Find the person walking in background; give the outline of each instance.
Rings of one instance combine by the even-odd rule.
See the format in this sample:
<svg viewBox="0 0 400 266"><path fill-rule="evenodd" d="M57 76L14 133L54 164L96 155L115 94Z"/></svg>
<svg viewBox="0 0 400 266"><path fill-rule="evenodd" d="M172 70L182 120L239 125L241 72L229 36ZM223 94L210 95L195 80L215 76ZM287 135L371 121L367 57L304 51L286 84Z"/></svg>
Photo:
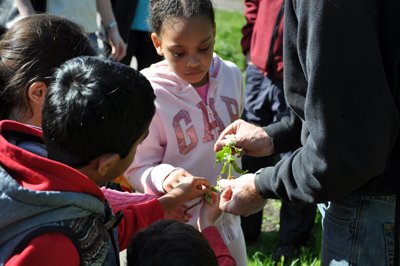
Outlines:
<svg viewBox="0 0 400 266"><path fill-rule="evenodd" d="M120 62L127 65L131 64L132 57L135 57L137 62L137 68L139 71L149 66L154 63L161 61L164 58L158 54L154 47L150 36L152 31L149 10L149 0L138 0L134 1L116 0L111 0L111 2L121 35L127 46L127 50L126 55ZM104 23L101 24L100 37L103 41L104 45L104 56L108 58L111 53L111 49L105 29Z"/></svg>
<svg viewBox="0 0 400 266"><path fill-rule="evenodd" d="M247 22L242 29L243 37L241 41L242 51L246 57L247 66L246 71L246 96L244 112L242 118L246 121L261 126L267 126L276 121L278 114L286 110L287 104L284 96L283 81L283 46L284 0L245 0L245 17ZM283 200L280 212L279 246L273 253L274 260L280 261L280 256L293 257L295 253L309 238L314 222L316 210L316 206L308 204L291 204ZM260 234L262 219L262 210L258 213L247 217L242 217L242 226L246 239L254 239ZM277 159L273 156L259 157L243 156L242 161L243 169L255 174L258 169L273 165ZM289 157L291 152L274 155L283 158Z"/></svg>
<svg viewBox="0 0 400 266"><path fill-rule="evenodd" d="M111 5L110 0L87 0L83 1L79 0L46 0L45 12L49 14L68 18L84 27L85 31L93 42L94 47L99 55L103 53L98 46L96 32L98 29L96 17L98 11L106 26L106 29L108 33L109 42L112 48L111 51L112 56L111 59L115 61L119 61L126 55L126 46L120 35ZM31 0L14 0L19 12L22 17L36 13L35 12Z"/></svg>

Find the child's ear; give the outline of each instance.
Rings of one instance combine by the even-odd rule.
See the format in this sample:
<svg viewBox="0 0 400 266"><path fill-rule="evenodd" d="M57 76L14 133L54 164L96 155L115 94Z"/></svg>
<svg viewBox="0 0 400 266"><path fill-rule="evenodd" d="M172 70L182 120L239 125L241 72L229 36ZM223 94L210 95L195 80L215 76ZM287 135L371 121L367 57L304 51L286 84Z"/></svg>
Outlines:
<svg viewBox="0 0 400 266"><path fill-rule="evenodd" d="M47 87L45 83L43 82L35 82L29 87L28 92L28 96L32 105L38 105L42 106L44 101L45 96L47 91Z"/></svg>
<svg viewBox="0 0 400 266"><path fill-rule="evenodd" d="M114 165L120 158L119 154L113 153L109 153L101 156L100 157L98 161L97 172L102 176L106 175L108 170L110 166Z"/></svg>
<svg viewBox="0 0 400 266"><path fill-rule="evenodd" d="M161 39L157 34L153 32L151 35L151 38L154 46L158 54L158 55L163 56L164 54L161 44Z"/></svg>

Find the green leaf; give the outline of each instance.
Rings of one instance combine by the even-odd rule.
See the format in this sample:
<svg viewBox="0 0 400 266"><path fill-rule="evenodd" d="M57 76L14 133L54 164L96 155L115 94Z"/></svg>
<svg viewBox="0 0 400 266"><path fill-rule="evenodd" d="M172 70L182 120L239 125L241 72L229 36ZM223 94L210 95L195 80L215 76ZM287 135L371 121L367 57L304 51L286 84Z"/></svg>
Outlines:
<svg viewBox="0 0 400 266"><path fill-rule="evenodd" d="M208 192L207 192L205 196L205 200L209 202L211 205L213 203L211 194Z"/></svg>
<svg viewBox="0 0 400 266"><path fill-rule="evenodd" d="M237 154L240 154L242 152L243 148L234 147Z"/></svg>
<svg viewBox="0 0 400 266"><path fill-rule="evenodd" d="M225 162L225 163L221 172L221 174L223 174L227 172L228 171L227 168L226 168L229 163L230 162Z"/></svg>
<svg viewBox="0 0 400 266"><path fill-rule="evenodd" d="M223 162L225 157L224 152L225 154L224 150L224 149L216 153L216 158L214 166L221 162Z"/></svg>
<svg viewBox="0 0 400 266"><path fill-rule="evenodd" d="M232 155L232 149L229 147L225 146L225 148L224 146L222 150L224 151L224 153L230 154L228 155Z"/></svg>
<svg viewBox="0 0 400 266"><path fill-rule="evenodd" d="M240 169L236 163L232 162L233 167L235 171L236 172L242 175L248 172L248 170L244 171Z"/></svg>

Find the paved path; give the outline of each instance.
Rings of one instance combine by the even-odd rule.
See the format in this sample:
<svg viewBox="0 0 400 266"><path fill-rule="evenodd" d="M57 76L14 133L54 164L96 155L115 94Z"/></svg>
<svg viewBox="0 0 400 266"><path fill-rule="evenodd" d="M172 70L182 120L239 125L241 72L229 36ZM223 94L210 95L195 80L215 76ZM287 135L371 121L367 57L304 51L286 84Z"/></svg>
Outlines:
<svg viewBox="0 0 400 266"><path fill-rule="evenodd" d="M244 13L245 7L244 0L213 0L215 9L218 9L230 11L238 11Z"/></svg>

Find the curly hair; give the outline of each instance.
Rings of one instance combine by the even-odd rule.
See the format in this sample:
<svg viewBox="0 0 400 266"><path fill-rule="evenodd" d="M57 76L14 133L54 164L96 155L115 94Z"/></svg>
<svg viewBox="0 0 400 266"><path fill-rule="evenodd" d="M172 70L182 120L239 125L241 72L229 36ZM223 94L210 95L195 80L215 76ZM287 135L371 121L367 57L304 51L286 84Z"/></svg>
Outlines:
<svg viewBox="0 0 400 266"><path fill-rule="evenodd" d="M215 17L212 0L150 0L151 25L155 34L160 35L162 28L163 24L168 23L173 23L172 19L177 18L190 18L191 16L199 14L208 17L213 26L215 23Z"/></svg>

